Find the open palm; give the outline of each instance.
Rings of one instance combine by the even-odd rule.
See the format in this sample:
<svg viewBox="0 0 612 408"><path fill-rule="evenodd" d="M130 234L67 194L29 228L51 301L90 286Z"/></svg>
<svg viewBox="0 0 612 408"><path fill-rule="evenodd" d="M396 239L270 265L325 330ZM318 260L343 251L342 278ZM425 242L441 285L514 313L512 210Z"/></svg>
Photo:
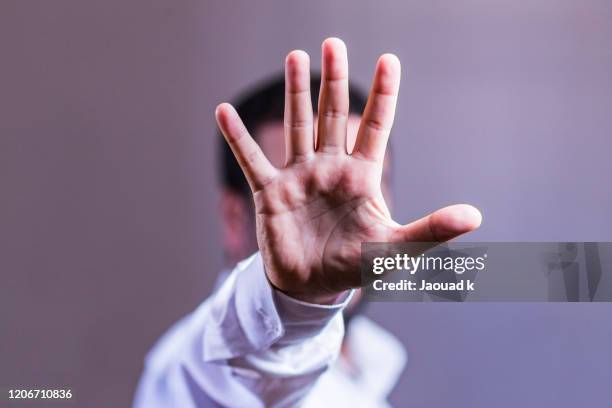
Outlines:
<svg viewBox="0 0 612 408"><path fill-rule="evenodd" d="M359 269L361 242L442 242L477 228L481 219L479 212L471 206L461 205L446 207L410 224L402 225L392 220L381 191L381 181L385 151L393 121L400 80L400 64L398 58L388 53L380 57L353 151L348 153L346 140L349 108L347 51L343 42L332 38L323 42L322 80L319 102L318 128L315 133L310 91L309 56L303 51L292 51L286 58L285 133L286 145L286 165L281 170L273 167L247 131L234 109L228 104L220 104L216 112L218 122L248 181L254 195L258 243L269 280L279 289L298 299L319 303L331 303L343 290L361 285Z"/></svg>

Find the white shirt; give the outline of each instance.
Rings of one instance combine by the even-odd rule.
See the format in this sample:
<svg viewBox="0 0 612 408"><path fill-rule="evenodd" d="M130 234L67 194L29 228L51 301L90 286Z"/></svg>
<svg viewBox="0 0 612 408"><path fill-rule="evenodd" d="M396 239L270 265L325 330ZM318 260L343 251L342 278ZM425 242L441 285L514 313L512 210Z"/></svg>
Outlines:
<svg viewBox="0 0 612 408"><path fill-rule="evenodd" d="M317 305L295 300L274 289L267 280L260 254L256 253L238 265L219 289L192 313L173 326L159 341L146 358L144 372L139 383L134 402L134 407L205 407L214 406L237 407L286 407L300 405L319 377L332 363L338 355L344 333L341 311L349 301L353 292L349 293L336 305Z"/></svg>
<svg viewBox="0 0 612 408"><path fill-rule="evenodd" d="M390 333L365 316L359 315L353 318L348 326L344 346L345 350L328 371L323 374L305 400L303 407L308 408L330 407L339 408L363 408L389 407L387 400L388 396L397 382L406 364L406 353L403 345Z"/></svg>

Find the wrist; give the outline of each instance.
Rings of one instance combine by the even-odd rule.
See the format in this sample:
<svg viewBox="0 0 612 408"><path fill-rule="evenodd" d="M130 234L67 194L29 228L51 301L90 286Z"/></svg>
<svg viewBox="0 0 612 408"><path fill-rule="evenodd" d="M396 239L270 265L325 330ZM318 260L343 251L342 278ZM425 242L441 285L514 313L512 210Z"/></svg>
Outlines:
<svg viewBox="0 0 612 408"><path fill-rule="evenodd" d="M337 291L324 288L314 282L312 278L305 278L296 274L284 273L279 273L278 268L271 268L265 261L266 257L262 254L265 276L272 287L278 291L296 300L310 304L321 305L332 305L341 303L341 299L345 299L350 290L345 289L341 289Z"/></svg>
<svg viewBox="0 0 612 408"><path fill-rule="evenodd" d="M281 287L273 281L267 273L265 273L271 286L276 290L296 300L312 304L325 305L331 305L341 303L341 299L344 300L346 296L350 291L348 290L337 292L327 292L305 291L288 290Z"/></svg>
<svg viewBox="0 0 612 408"><path fill-rule="evenodd" d="M345 299L347 295L350 291L344 291L336 293L330 293L316 294L304 293L288 292L277 288L278 290L282 292L288 296L300 301L312 304L325 305L332 305L340 303Z"/></svg>

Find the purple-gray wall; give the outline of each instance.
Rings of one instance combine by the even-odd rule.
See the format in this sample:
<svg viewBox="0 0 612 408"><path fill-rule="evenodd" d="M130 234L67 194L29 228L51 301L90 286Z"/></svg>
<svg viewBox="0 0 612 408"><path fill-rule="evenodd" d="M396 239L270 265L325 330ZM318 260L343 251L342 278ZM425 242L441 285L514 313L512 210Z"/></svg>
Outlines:
<svg viewBox="0 0 612 408"><path fill-rule="evenodd" d="M612 160L612 3L604 1L380 1L236 2L107 0L102 2L2 0L0 12L0 386L69 386L85 406L124 406L130 403L145 352L169 324L195 307L208 294L221 263L216 214L214 106L256 80L281 69L285 53L294 47L308 50L317 66L320 41L327 35L341 36L348 43L352 77L367 86L377 55L393 51L402 59L404 72L394 136L396 162L396 219L404 222L451 202L470 202L484 210L484 227L467 239L505 241L571 240L612 241ZM612 400L611 305L530 304L376 304L367 312L405 341L410 363L391 400L401 406L607 406Z"/></svg>

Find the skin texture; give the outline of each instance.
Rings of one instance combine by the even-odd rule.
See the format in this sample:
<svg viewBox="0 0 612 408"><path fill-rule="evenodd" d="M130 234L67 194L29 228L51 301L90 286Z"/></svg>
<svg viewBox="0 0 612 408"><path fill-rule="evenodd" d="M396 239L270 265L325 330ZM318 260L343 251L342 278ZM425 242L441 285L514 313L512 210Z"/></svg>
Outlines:
<svg viewBox="0 0 612 408"><path fill-rule="evenodd" d="M381 181L386 146L393 121L400 80L400 61L392 54L381 55L377 63L368 102L362 117L353 151L349 154L347 150L348 99L348 61L346 47L340 39L331 38L324 41L322 47L322 79L316 137L309 85L309 56L301 50L288 53L285 64L286 89L284 130L286 155L284 168L274 167L247 131L233 107L227 103L217 106L216 117L220 128L236 157L251 187L255 204L257 240L270 283L295 298L314 303L332 303L344 291L361 285L359 269L361 242L429 242L434 245L475 229L480 225L481 215L475 208L467 205L457 205L446 207L407 225L402 225L393 221L381 190Z"/></svg>
<svg viewBox="0 0 612 408"><path fill-rule="evenodd" d="M252 195L247 197L229 188L223 188L221 192L219 207L222 222L221 227L224 252L228 268L232 267L259 249L257 243L254 206ZM285 164L285 154L284 125L282 120L267 122L257 127L255 137L264 154L275 167L282 168ZM383 165L383 173L381 185L382 192L388 207L393 214L393 197L391 189L392 170L390 153L388 148ZM347 134L347 147L349 152L353 151L361 119L360 115L351 114L348 119ZM315 128L317 127L317 115L315 115Z"/></svg>

